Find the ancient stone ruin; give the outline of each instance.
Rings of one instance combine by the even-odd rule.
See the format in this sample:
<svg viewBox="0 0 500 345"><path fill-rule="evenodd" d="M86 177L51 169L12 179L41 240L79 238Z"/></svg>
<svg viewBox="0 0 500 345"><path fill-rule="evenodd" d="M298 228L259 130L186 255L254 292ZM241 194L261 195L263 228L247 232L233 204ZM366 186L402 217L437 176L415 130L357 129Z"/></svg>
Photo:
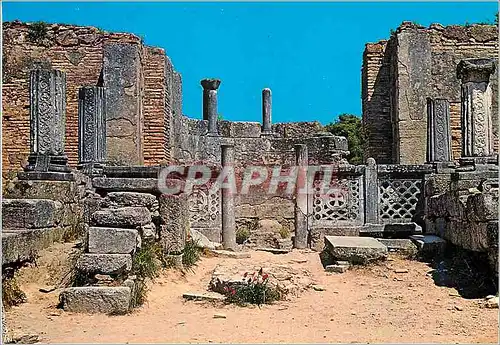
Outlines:
<svg viewBox="0 0 500 345"><path fill-rule="evenodd" d="M38 251L56 241L82 236L84 251L75 264L81 284L66 288L60 296L64 310L82 312L125 313L135 306L141 281L132 270L137 253L146 246L156 245L174 261L182 257L187 239L197 237L210 247L236 253L256 249L283 251L308 248L319 252L326 248L335 259L329 270L342 272L343 262L362 263L383 259L389 250L414 243L423 248L446 241L469 250L487 253L493 272L498 272L498 139L497 28L493 26L447 27L432 25L428 29L404 22L388 41L367 45L363 60L363 123L367 134L366 165L351 165L344 158L348 153L347 139L326 133L318 122L272 123L272 90L262 89L262 123L219 120L217 108L218 89L225 86L220 79L201 79L202 120L191 118L182 113L182 78L163 49L145 46L135 35L102 32L94 28L54 24L47 26L47 36L35 42L29 39L30 23L4 22L3 148L2 263L4 267L32 259ZM237 242L237 234L245 230L249 236ZM235 188L219 187L233 183Z"/></svg>

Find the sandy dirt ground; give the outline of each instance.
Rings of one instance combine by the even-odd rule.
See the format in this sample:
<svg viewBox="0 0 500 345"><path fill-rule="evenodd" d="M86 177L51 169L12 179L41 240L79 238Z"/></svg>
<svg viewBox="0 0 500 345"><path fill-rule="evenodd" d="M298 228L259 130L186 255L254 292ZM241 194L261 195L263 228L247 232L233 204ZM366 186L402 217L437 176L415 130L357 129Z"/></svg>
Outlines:
<svg viewBox="0 0 500 345"><path fill-rule="evenodd" d="M343 274L327 273L323 270L317 252L294 251L285 255L275 255L264 252L252 252L252 259L239 260L238 265L247 264L250 268L260 263L264 265L293 264L295 268L303 267L315 283L323 287L324 291L309 289L296 298L260 307L242 307L204 302L186 301L181 297L184 292L204 291L217 264L237 261L233 259L203 257L194 271L184 275L174 271L166 271L151 285L147 303L130 314L121 316L89 315L65 312L57 308L59 289L48 294L37 291L58 274L57 270L47 271L39 261L38 268L23 269L20 281L29 301L6 312L7 321L12 337L36 333L42 343L297 343L355 343L359 342L382 343L498 343L498 309L480 308L480 300L461 298L453 288L438 287L428 273L431 269L424 263L394 257L382 264L369 268L353 269ZM69 250L67 245L58 245L51 250L56 254ZM224 314L227 318L214 318L215 313ZM408 273L395 273L399 269L407 269Z"/></svg>

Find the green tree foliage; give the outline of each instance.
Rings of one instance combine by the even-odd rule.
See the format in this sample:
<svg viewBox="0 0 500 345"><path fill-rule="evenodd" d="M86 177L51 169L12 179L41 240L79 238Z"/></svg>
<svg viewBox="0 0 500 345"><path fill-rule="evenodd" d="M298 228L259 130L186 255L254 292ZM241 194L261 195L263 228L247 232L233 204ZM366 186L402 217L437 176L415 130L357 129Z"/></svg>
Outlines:
<svg viewBox="0 0 500 345"><path fill-rule="evenodd" d="M326 130L336 136L343 136L347 138L349 147L350 154L347 158L350 164L363 164L363 139L361 119L355 115L349 114L341 114L336 121L325 126Z"/></svg>

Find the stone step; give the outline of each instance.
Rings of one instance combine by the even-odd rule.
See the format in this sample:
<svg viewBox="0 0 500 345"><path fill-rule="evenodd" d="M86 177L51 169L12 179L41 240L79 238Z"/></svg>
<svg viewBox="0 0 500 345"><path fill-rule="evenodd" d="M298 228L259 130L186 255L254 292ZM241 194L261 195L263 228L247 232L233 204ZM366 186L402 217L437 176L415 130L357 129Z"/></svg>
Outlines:
<svg viewBox="0 0 500 345"><path fill-rule="evenodd" d="M373 261L382 260L386 258L388 253L388 248L374 238L368 237L344 236L325 236L325 241L326 249L332 256L336 260L347 261L353 264L366 264Z"/></svg>
<svg viewBox="0 0 500 345"><path fill-rule="evenodd" d="M100 177L96 177L92 179L92 186L98 190L111 191L124 192L122 191L140 192L155 193L159 192L158 187L158 178L116 178Z"/></svg>
<svg viewBox="0 0 500 345"><path fill-rule="evenodd" d="M106 195L106 199L111 205L126 206L140 206L145 207L151 210L158 209L158 203L157 199L155 195L149 193L127 192L111 192Z"/></svg>
<svg viewBox="0 0 500 345"><path fill-rule="evenodd" d="M92 274L97 274L114 275L129 272L132 267L132 256L129 254L95 254L87 253L80 256L75 267L80 271Z"/></svg>
<svg viewBox="0 0 500 345"><path fill-rule="evenodd" d="M437 254L441 253L444 249L446 245L446 241L443 239L435 235L414 235L409 238L414 242L418 249L422 253Z"/></svg>
<svg viewBox="0 0 500 345"><path fill-rule="evenodd" d="M59 223L63 205L60 202L46 199L2 199L2 227L7 228L12 231L19 230L26 230L40 228L47 228L56 226Z"/></svg>
<svg viewBox="0 0 500 345"><path fill-rule="evenodd" d="M412 253L416 253L417 249L417 247L413 242L411 239L381 239L377 239L377 240L387 247L390 252L399 252Z"/></svg>
<svg viewBox="0 0 500 345"><path fill-rule="evenodd" d="M359 233L368 234L373 234L373 235L382 233L393 234L397 234L401 237L408 236L414 234L422 234L422 227L414 222L409 223L402 223L380 224L366 224L359 228Z"/></svg>
<svg viewBox="0 0 500 345"><path fill-rule="evenodd" d="M131 301L132 295L130 287L123 286L113 287L101 287L89 286L87 287L73 287L64 289L60 295L60 300L65 311L81 313L95 313L118 314L126 314L131 308Z"/></svg>
<svg viewBox="0 0 500 345"><path fill-rule="evenodd" d="M134 253L140 240L139 234L137 230L129 229L112 228L102 227L90 227L88 235L88 253L113 254L129 254Z"/></svg>
<svg viewBox="0 0 500 345"><path fill-rule="evenodd" d="M92 216L92 221L93 225L107 227L115 227L132 228L134 229L138 226L142 226L151 223L152 220L150 211L145 207L122 207L120 208L113 208L101 210L94 212Z"/></svg>
<svg viewBox="0 0 500 345"><path fill-rule="evenodd" d="M107 177L136 178L157 178L161 168L160 166L104 166L103 172Z"/></svg>

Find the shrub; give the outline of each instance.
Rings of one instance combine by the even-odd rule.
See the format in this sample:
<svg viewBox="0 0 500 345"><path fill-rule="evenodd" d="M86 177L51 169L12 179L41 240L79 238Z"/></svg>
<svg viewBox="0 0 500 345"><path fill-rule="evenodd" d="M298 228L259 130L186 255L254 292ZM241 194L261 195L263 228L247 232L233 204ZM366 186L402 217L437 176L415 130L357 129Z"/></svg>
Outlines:
<svg viewBox="0 0 500 345"><path fill-rule="evenodd" d="M269 278L268 274L264 274L262 268L259 272L255 272L251 275L245 273L243 280L243 284L239 285L236 287L225 287L226 303L233 303L242 306L249 304L255 304L260 306L262 304L270 304L283 298L284 292L277 286L269 285Z"/></svg>
<svg viewBox="0 0 500 345"><path fill-rule="evenodd" d="M48 27L46 23L39 21L41 22L36 22L31 24L28 29L28 39L33 42L38 42L46 38L47 38L48 31Z"/></svg>
<svg viewBox="0 0 500 345"><path fill-rule="evenodd" d="M200 259L201 254L203 250L198 244L198 243L193 240L190 240L186 242L183 253L182 262L184 267L187 268L191 268L191 267L196 265L196 264Z"/></svg>
<svg viewBox="0 0 500 345"><path fill-rule="evenodd" d="M144 244L138 252L134 255L133 259L132 268L132 272L141 278L150 278L152 279L158 276L158 273L160 269L160 262L161 258L158 257L159 251L162 249L156 244Z"/></svg>
<svg viewBox="0 0 500 345"><path fill-rule="evenodd" d="M283 226L279 231L279 233L282 239L285 239L289 237L290 236L290 232L288 228L289 227Z"/></svg>
<svg viewBox="0 0 500 345"><path fill-rule="evenodd" d="M242 244L246 242L249 239L250 235L250 231L247 227L243 226L240 226L236 231L236 240L237 244Z"/></svg>
<svg viewBox="0 0 500 345"><path fill-rule="evenodd" d="M134 299L132 303L134 307L142 305L147 302L147 293L149 292L149 288L148 288L144 279L136 279L135 284L135 292L133 297Z"/></svg>

